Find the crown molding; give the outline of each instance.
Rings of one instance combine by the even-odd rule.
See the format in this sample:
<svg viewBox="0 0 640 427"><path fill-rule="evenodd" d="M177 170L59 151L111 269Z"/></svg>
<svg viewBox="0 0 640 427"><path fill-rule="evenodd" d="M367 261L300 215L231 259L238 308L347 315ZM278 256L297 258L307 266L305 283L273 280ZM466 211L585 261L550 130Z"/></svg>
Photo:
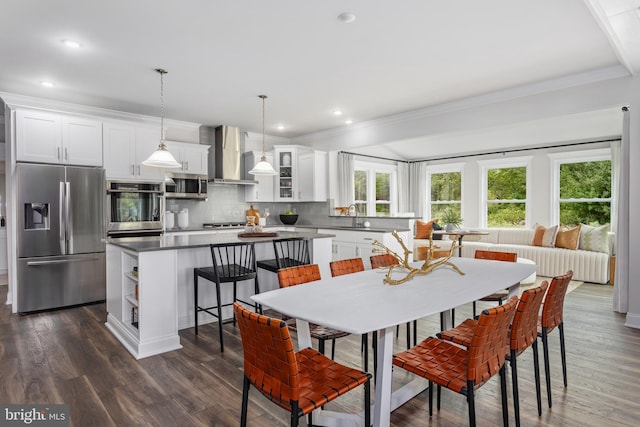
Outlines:
<svg viewBox="0 0 640 427"><path fill-rule="evenodd" d="M0 92L0 97L9 108L23 108L34 109L52 112L94 117L102 119L119 120L159 126L160 122L160 117L143 115L101 108L70 103L4 92ZM166 127L186 129L192 130L200 127L199 123L181 121L164 118Z"/></svg>
<svg viewBox="0 0 640 427"><path fill-rule="evenodd" d="M293 143L307 145L342 136L347 136L354 133L386 126L402 124L419 120L430 117L484 106L545 93L623 77L631 77L630 72L622 65L607 67L561 77L521 86L488 93L451 102L432 106L384 117L351 125L347 128L343 126L297 137L291 139Z"/></svg>

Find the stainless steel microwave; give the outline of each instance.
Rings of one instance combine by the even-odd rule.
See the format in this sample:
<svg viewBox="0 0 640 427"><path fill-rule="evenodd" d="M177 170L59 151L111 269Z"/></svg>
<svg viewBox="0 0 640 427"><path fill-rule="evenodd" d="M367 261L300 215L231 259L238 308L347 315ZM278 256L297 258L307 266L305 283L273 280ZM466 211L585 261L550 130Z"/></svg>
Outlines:
<svg viewBox="0 0 640 427"><path fill-rule="evenodd" d="M165 173L165 195L167 199L207 199L207 176L173 173Z"/></svg>

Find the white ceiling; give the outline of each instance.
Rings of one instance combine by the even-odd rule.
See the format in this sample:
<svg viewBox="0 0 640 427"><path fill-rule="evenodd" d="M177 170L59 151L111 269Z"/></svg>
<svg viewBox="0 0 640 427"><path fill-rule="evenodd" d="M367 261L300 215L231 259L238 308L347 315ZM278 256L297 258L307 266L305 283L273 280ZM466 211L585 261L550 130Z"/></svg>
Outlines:
<svg viewBox="0 0 640 427"><path fill-rule="evenodd" d="M0 21L0 91L148 115L159 116L159 75L153 71L159 66L168 70L165 80L165 117L210 125L229 124L253 132L261 132L261 94L267 94L267 133L289 138L343 126L345 117L356 123L565 76L621 65L632 73L640 69L640 27L639 0L500 0L466 1L407 0L400 2L377 0L334 0L312 1L288 0L183 1L131 0L88 1L74 0L3 0ZM343 12L355 13L357 20L346 25L336 18ZM78 40L83 48L71 51L60 42L65 39ZM54 81L56 86L49 89L39 86L42 80ZM340 118L332 114L338 108L345 112ZM286 127L281 132L275 128L279 123ZM584 123L595 122L589 116Z"/></svg>

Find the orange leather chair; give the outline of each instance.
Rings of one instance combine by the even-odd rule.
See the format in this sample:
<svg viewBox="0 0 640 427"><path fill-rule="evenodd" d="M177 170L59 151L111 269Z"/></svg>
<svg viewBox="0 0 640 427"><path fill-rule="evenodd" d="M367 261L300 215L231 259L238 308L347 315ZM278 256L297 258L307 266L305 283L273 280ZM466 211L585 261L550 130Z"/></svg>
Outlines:
<svg viewBox="0 0 640 427"><path fill-rule="evenodd" d="M241 414L241 426L246 427L249 389L253 386L274 403L291 413L291 426L298 426L299 418L308 414L308 425L312 425L312 411L319 409L336 398L361 385L365 387L364 404L365 426L370 426L370 374L334 362L312 348L307 348L295 353L287 322L249 311L236 302L234 309L241 335L244 359L244 372Z"/></svg>
<svg viewBox="0 0 640 427"><path fill-rule="evenodd" d="M556 327L559 331L561 356L564 387L567 388L567 374L564 332L563 311L564 301L568 287L573 275L573 271L569 270L566 274L559 276L553 278L550 285L544 300L538 326L538 336L542 338L548 402L549 409L552 405L550 367L548 344L548 336Z"/></svg>
<svg viewBox="0 0 640 427"><path fill-rule="evenodd" d="M429 416L433 411L433 384L437 385L438 393L437 406L440 410L440 396L441 386L467 397L469 420L471 427L476 426L474 392L496 374L500 374L503 420L504 426L508 425L508 414L505 365L506 353L509 344L508 330L519 299L514 296L502 305L487 309L481 313L473 330L473 336L467 349L442 339L431 337L424 340L416 346L393 357L394 365L427 379L429 383Z"/></svg>
<svg viewBox="0 0 640 427"><path fill-rule="evenodd" d="M310 264L280 269L277 273L280 288L298 285L322 279L321 278L318 264ZM312 338L318 339L319 343L319 350L323 355L325 351L325 344L326 340L332 340L332 347L331 360L335 355L335 339L350 335L349 333L324 326L315 324L309 324L310 334ZM285 318L290 329L297 330L295 319L291 319Z"/></svg>
<svg viewBox="0 0 640 427"><path fill-rule="evenodd" d="M544 281L540 286L532 289L525 290L522 294L513 319L510 330L510 338L508 358L510 362L512 373L512 381L516 426L520 426L519 396L516 358L529 347L533 347L533 356L537 403L538 415L541 416L541 393L538 348L537 344L538 316L543 298L548 287L548 282ZM478 319L467 319L456 327L438 334L439 338L451 341L466 347L470 345Z"/></svg>

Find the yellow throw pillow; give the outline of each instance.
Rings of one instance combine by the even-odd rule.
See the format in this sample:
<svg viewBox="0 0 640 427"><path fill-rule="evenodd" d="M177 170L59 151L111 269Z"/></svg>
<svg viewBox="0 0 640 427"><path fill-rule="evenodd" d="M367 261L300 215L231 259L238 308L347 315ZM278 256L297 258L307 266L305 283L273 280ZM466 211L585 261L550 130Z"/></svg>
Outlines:
<svg viewBox="0 0 640 427"><path fill-rule="evenodd" d="M579 225L571 229L565 229L558 231L556 238L555 246L561 248L576 250L577 249L580 235L581 225Z"/></svg>
<svg viewBox="0 0 640 427"><path fill-rule="evenodd" d="M558 230L558 226L546 227L540 225L536 225L534 235L532 240L531 245L535 246L554 247L556 236Z"/></svg>
<svg viewBox="0 0 640 427"><path fill-rule="evenodd" d="M414 238L417 239L429 239L432 229L432 227L433 221L425 222L418 220L416 222L416 233Z"/></svg>

